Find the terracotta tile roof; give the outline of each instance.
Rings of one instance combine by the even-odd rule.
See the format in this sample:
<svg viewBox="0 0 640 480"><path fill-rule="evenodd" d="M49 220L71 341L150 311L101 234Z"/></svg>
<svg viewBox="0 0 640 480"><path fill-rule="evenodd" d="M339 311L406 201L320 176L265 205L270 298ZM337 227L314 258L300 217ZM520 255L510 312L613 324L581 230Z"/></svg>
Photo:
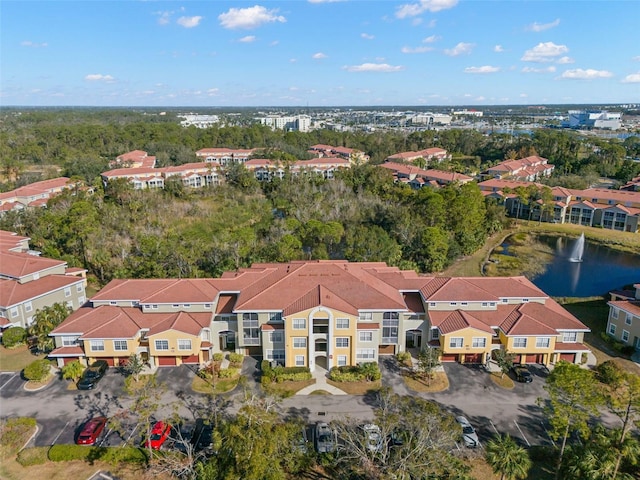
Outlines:
<svg viewBox="0 0 640 480"><path fill-rule="evenodd" d="M60 347L55 349L48 354L48 357L84 357L85 354L82 348L78 346L74 346L72 347Z"/></svg>
<svg viewBox="0 0 640 480"><path fill-rule="evenodd" d="M236 301L237 295L220 294L216 305L215 314L229 314L233 312L233 308Z"/></svg>
<svg viewBox="0 0 640 480"><path fill-rule="evenodd" d="M425 309L423 304L422 299L419 293L415 293L404 293L403 296L407 309L412 312L419 313L424 313Z"/></svg>
<svg viewBox="0 0 640 480"><path fill-rule="evenodd" d="M138 301L142 303L213 303L218 293L212 279L117 279L112 281L93 297L90 301Z"/></svg>
<svg viewBox="0 0 640 480"><path fill-rule="evenodd" d="M17 279L34 273L61 266L66 266L66 262L59 260L52 259L24 253L0 251L0 274Z"/></svg>
<svg viewBox="0 0 640 480"><path fill-rule="evenodd" d="M157 335L170 330L173 330L189 334L194 336L198 336L203 328L210 326L211 314L209 313L196 313L178 312L169 315L169 317L156 323L149 327L148 336Z"/></svg>
<svg viewBox="0 0 640 480"><path fill-rule="evenodd" d="M442 335L459 331L468 328L472 328L492 335L495 332L483 322L474 317L471 312L459 310L455 310L453 311L445 311L431 312L430 315L433 321L433 325L438 327Z"/></svg>
<svg viewBox="0 0 640 480"><path fill-rule="evenodd" d="M100 174L104 177L111 178L124 177L128 178L155 177L161 177L161 171L160 169L145 167L139 167L137 168L120 168L107 171Z"/></svg>
<svg viewBox="0 0 640 480"><path fill-rule="evenodd" d="M585 352L590 351L589 347L583 344L577 343L568 343L556 342L554 352Z"/></svg>
<svg viewBox="0 0 640 480"><path fill-rule="evenodd" d="M552 336L558 334L558 331L545 323L546 319L542 318L539 320L528 315L523 314L519 311L520 314L516 320L510 327L509 329L504 329L504 323L501 327L505 334L509 336L528 335L548 335Z"/></svg>
<svg viewBox="0 0 640 480"><path fill-rule="evenodd" d="M357 329L360 330L377 330L381 327L379 323L367 322L358 322L357 325Z"/></svg>
<svg viewBox="0 0 640 480"><path fill-rule="evenodd" d="M320 306L330 308L353 315L359 314L356 308L346 300L342 298L323 285L317 285L308 292L297 299L290 305L283 309L283 315L286 316L305 310Z"/></svg>
<svg viewBox="0 0 640 480"><path fill-rule="evenodd" d="M261 325L261 331L267 331L284 330L284 323L280 324L265 324Z"/></svg>
<svg viewBox="0 0 640 480"><path fill-rule="evenodd" d="M80 283L84 283L84 279L74 276L56 275L49 275L36 280L31 281L21 284L13 280L0 280L0 306L6 307L21 303L38 296Z"/></svg>
<svg viewBox="0 0 640 480"><path fill-rule="evenodd" d="M640 300L628 301L621 300L617 301L611 301L607 304L630 313L636 316L640 316ZM634 294L635 296L635 291Z"/></svg>

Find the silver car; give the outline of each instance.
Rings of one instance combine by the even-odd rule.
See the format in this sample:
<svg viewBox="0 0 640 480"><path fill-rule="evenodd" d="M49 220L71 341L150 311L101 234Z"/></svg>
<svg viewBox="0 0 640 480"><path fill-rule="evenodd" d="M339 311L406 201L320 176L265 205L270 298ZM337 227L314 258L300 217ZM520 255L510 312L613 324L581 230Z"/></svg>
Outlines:
<svg viewBox="0 0 640 480"><path fill-rule="evenodd" d="M334 451L336 446L336 434L327 423L323 422L318 422L315 427L314 436L316 451L319 453L329 453Z"/></svg>
<svg viewBox="0 0 640 480"><path fill-rule="evenodd" d="M464 443L466 447L474 448L479 445L479 440L476 432L474 428L467 419L463 416L457 416L456 421L462 426L462 435Z"/></svg>
<svg viewBox="0 0 640 480"><path fill-rule="evenodd" d="M380 428L374 424L366 424L362 427L365 433L367 449L372 452L380 452L383 447L383 440Z"/></svg>

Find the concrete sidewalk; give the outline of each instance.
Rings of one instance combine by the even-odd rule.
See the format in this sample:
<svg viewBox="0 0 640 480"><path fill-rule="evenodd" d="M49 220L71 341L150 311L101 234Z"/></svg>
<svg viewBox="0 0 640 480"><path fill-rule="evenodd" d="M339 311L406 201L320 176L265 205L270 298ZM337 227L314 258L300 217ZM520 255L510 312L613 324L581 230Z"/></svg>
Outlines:
<svg viewBox="0 0 640 480"><path fill-rule="evenodd" d="M345 392L327 383L327 370L317 366L316 367L313 373L312 371L312 376L316 381L316 383L312 385L306 387L297 392L296 395L308 395L315 391L320 390L325 391L333 395L347 395Z"/></svg>

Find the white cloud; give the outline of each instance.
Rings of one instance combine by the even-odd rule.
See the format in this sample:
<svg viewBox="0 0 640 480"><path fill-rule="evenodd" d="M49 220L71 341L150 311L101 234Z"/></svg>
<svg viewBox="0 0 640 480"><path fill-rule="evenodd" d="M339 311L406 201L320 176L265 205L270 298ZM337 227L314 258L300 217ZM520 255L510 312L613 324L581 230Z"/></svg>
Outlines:
<svg viewBox="0 0 640 480"><path fill-rule="evenodd" d="M524 93L522 93L518 96L521 98L527 98L528 96L528 94Z"/></svg>
<svg viewBox="0 0 640 480"><path fill-rule="evenodd" d="M248 35L250 36L245 36L239 39L238 41L244 43L250 43L255 41L256 39L256 37L252 35Z"/></svg>
<svg viewBox="0 0 640 480"><path fill-rule="evenodd" d="M38 43L30 41L22 41L20 45L23 46L28 47L39 48L43 47L47 47L49 45L45 42L41 43Z"/></svg>
<svg viewBox="0 0 640 480"><path fill-rule="evenodd" d="M446 55L453 56L458 56L464 54L469 54L475 45L470 43L459 42L454 48L450 49L445 49L444 52Z"/></svg>
<svg viewBox="0 0 640 480"><path fill-rule="evenodd" d="M483 101L487 99L483 96L479 96L474 100L479 101Z"/></svg>
<svg viewBox="0 0 640 480"><path fill-rule="evenodd" d="M373 40L375 38L374 35L365 33L361 33L361 38L368 40Z"/></svg>
<svg viewBox="0 0 640 480"><path fill-rule="evenodd" d="M575 69L573 70L567 70L561 74L561 78L572 79L585 79L608 78L614 75L610 72L605 70L585 69Z"/></svg>
<svg viewBox="0 0 640 480"><path fill-rule="evenodd" d="M575 60L573 58L566 56L559 58L556 63L561 64L570 64L575 63Z"/></svg>
<svg viewBox="0 0 640 480"><path fill-rule="evenodd" d="M314 59L322 59L327 58L327 55L321 52L317 52L319 53L315 53L312 57Z"/></svg>
<svg viewBox="0 0 640 480"><path fill-rule="evenodd" d="M521 59L522 61L539 62L546 62L553 61L554 58L567 53L569 49L564 45L557 45L552 42L546 42L544 43L540 43L531 49L527 50Z"/></svg>
<svg viewBox="0 0 640 480"><path fill-rule="evenodd" d="M175 12L169 11L158 11L153 14L158 16L157 24L161 25L166 25L170 23L170 19L171 15Z"/></svg>
<svg viewBox="0 0 640 480"><path fill-rule="evenodd" d="M201 16L194 16L190 17L182 16L184 17L181 17L177 20L177 24L183 27L188 28L193 28L199 25L201 21L204 18Z"/></svg>
<svg viewBox="0 0 640 480"><path fill-rule="evenodd" d="M503 49L502 45L495 45L493 49L493 51L497 53L501 53L504 52L504 47Z"/></svg>
<svg viewBox="0 0 640 480"><path fill-rule="evenodd" d="M624 83L640 83L640 72L636 72L638 73L631 74L626 76L621 82Z"/></svg>
<svg viewBox="0 0 640 480"><path fill-rule="evenodd" d="M443 10L450 9L457 5L458 0L421 0L417 3L409 4L405 4L398 7L395 14L397 18L402 19L408 17L418 16L427 11L434 13Z"/></svg>
<svg viewBox="0 0 640 480"><path fill-rule="evenodd" d="M272 41L269 45L270 46L276 46L280 43L279 42L278 40L276 40Z"/></svg>
<svg viewBox="0 0 640 480"><path fill-rule="evenodd" d="M464 69L465 74L466 73L479 74L494 73L499 71L501 69L498 67L491 66L485 65L487 66L475 67L468 67Z"/></svg>
<svg viewBox="0 0 640 480"><path fill-rule="evenodd" d="M85 76L85 80L88 81L95 81L112 82L116 80L110 75L96 74L89 74Z"/></svg>
<svg viewBox="0 0 640 480"><path fill-rule="evenodd" d="M219 89L217 88L211 88L207 90L206 94L209 96L219 96Z"/></svg>
<svg viewBox="0 0 640 480"><path fill-rule="evenodd" d="M428 37L427 37L422 40L423 43L433 43L441 39L441 37L436 35L432 35Z"/></svg>
<svg viewBox="0 0 640 480"><path fill-rule="evenodd" d="M557 19L552 22L544 24L542 24L535 22L532 24L526 27L526 30L536 32L541 32L556 27L560 24L560 19Z"/></svg>
<svg viewBox="0 0 640 480"><path fill-rule="evenodd" d="M395 72L399 71L404 70L404 66L394 66L384 63L380 64L370 63L364 63L360 65L346 66L342 68L350 72Z"/></svg>
<svg viewBox="0 0 640 480"><path fill-rule="evenodd" d="M277 22L283 23L286 22L286 18L277 14L277 9L268 10L262 6L257 5L247 8L232 8L227 12L223 13L218 16L221 25L225 28L230 29L234 29L238 28L247 29L257 28L263 24Z"/></svg>
<svg viewBox="0 0 640 480"><path fill-rule="evenodd" d="M525 67L520 70L524 73L552 73L556 71L556 67L554 66L550 66L545 68Z"/></svg>
<svg viewBox="0 0 640 480"><path fill-rule="evenodd" d="M638 56L632 57L632 60L636 61L640 61L640 55Z"/></svg>
<svg viewBox="0 0 640 480"><path fill-rule="evenodd" d="M404 46L406 47L402 47L401 52L406 54L423 53L431 51L435 50L434 49L433 47L422 46L418 47L410 47Z"/></svg>

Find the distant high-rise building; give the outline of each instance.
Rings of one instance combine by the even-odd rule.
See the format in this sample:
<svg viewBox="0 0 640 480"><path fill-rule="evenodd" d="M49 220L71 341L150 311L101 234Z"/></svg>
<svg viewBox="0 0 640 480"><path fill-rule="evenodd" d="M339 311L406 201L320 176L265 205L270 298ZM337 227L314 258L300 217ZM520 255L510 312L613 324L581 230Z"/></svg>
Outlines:
<svg viewBox="0 0 640 480"><path fill-rule="evenodd" d="M569 110L568 128L586 128L607 129L616 130L621 128L621 113L617 112L610 112L599 110Z"/></svg>

